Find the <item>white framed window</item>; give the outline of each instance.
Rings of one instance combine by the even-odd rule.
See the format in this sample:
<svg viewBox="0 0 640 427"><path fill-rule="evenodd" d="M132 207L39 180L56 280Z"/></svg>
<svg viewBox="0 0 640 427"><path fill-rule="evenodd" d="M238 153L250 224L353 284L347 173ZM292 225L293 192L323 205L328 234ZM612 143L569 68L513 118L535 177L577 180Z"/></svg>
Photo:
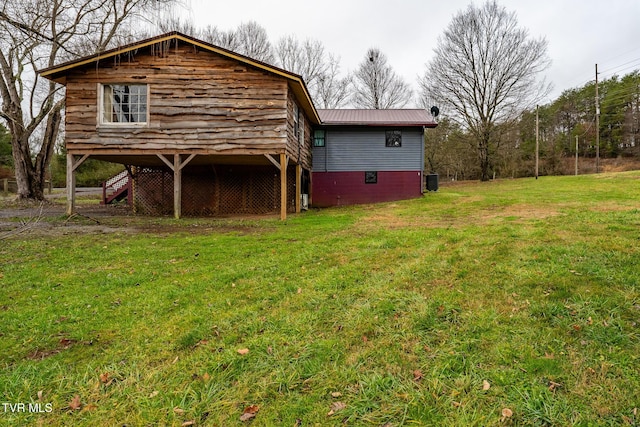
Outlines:
<svg viewBox="0 0 640 427"><path fill-rule="evenodd" d="M147 84L99 84L99 104L100 124L107 125L146 125L148 122L149 112L148 103L149 97Z"/></svg>

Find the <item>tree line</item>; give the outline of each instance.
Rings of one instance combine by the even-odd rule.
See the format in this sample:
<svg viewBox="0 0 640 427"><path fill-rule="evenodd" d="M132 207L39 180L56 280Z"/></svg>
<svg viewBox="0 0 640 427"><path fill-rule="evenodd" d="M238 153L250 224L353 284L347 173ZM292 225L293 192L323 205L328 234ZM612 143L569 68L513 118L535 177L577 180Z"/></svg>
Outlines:
<svg viewBox="0 0 640 427"><path fill-rule="evenodd" d="M640 71L635 71L621 77L615 76L599 82L598 96L600 109L599 126L599 149L596 145L596 124L595 81L589 82L580 87L566 90L552 102L539 106L537 110L540 165L540 175L563 175L576 173L576 153L578 160L578 173L597 172L597 154L602 162L614 159L627 163L632 167L640 157ZM430 172L437 173L446 179L481 179L482 172L475 157L477 140L454 121L443 119L437 128L425 134L426 164ZM489 169L490 176L511 178L535 176L536 108L531 107L521 112L514 124L503 123L489 145L491 163Z"/></svg>

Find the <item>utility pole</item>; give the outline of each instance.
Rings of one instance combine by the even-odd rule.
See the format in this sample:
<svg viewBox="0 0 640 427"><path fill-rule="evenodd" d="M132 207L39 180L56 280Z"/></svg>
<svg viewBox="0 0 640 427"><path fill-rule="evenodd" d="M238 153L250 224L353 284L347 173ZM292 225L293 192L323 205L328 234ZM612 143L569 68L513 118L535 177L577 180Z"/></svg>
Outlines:
<svg viewBox="0 0 640 427"><path fill-rule="evenodd" d="M575 151L576 149L575 158L575 176L579 175L578 174L578 140L579 136L577 135L576 134L575 141Z"/></svg>
<svg viewBox="0 0 640 427"><path fill-rule="evenodd" d="M536 138L535 159L535 178L537 181L539 174L539 112L538 105L536 105Z"/></svg>
<svg viewBox="0 0 640 427"><path fill-rule="evenodd" d="M599 167L600 157L599 152L600 147L599 124L600 109L599 104L598 79L598 66L599 65L595 64L595 97L596 115L595 119L596 135L596 173L599 173Z"/></svg>

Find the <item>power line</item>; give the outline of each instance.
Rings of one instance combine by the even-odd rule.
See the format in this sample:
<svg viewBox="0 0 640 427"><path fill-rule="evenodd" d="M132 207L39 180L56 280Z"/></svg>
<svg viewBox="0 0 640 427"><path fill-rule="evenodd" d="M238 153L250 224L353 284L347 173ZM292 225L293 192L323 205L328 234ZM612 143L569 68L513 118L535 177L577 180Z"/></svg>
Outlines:
<svg viewBox="0 0 640 427"><path fill-rule="evenodd" d="M610 67L605 70L600 72L600 74L604 74L614 70L620 72L625 70L634 68L633 72L634 71L638 71L640 68L640 58L637 58L618 65ZM584 75L585 77L580 79L576 79L576 81L582 81L583 83L572 85L572 88L564 89L563 92L572 89L581 88L594 81L594 79L586 77L591 74L585 72ZM632 53L640 51L640 48L635 48L630 50L612 57L610 57L604 62L608 63L613 60L622 57L627 56ZM613 77L612 73L609 77ZM631 74L630 72L625 74Z"/></svg>
<svg viewBox="0 0 640 427"><path fill-rule="evenodd" d="M619 65L619 66L614 67L601 71L601 74L609 73L610 72L627 65L633 63L640 63L640 58L638 58L631 60Z"/></svg>

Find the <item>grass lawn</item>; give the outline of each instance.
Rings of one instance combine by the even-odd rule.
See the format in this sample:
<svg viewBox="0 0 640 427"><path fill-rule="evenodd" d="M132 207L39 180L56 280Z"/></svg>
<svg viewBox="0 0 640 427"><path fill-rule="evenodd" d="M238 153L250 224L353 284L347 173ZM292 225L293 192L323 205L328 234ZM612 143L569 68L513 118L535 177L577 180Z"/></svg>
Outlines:
<svg viewBox="0 0 640 427"><path fill-rule="evenodd" d="M640 171L575 177L548 177L446 186L417 200L307 212L289 219L234 220L121 217L103 218L98 228L82 217L49 219L50 229L36 229L4 239L0 248L0 362L2 366L0 425L89 426L203 425L304 426L314 425L389 426L418 425L457 426L527 425L544 426L640 425Z"/></svg>

